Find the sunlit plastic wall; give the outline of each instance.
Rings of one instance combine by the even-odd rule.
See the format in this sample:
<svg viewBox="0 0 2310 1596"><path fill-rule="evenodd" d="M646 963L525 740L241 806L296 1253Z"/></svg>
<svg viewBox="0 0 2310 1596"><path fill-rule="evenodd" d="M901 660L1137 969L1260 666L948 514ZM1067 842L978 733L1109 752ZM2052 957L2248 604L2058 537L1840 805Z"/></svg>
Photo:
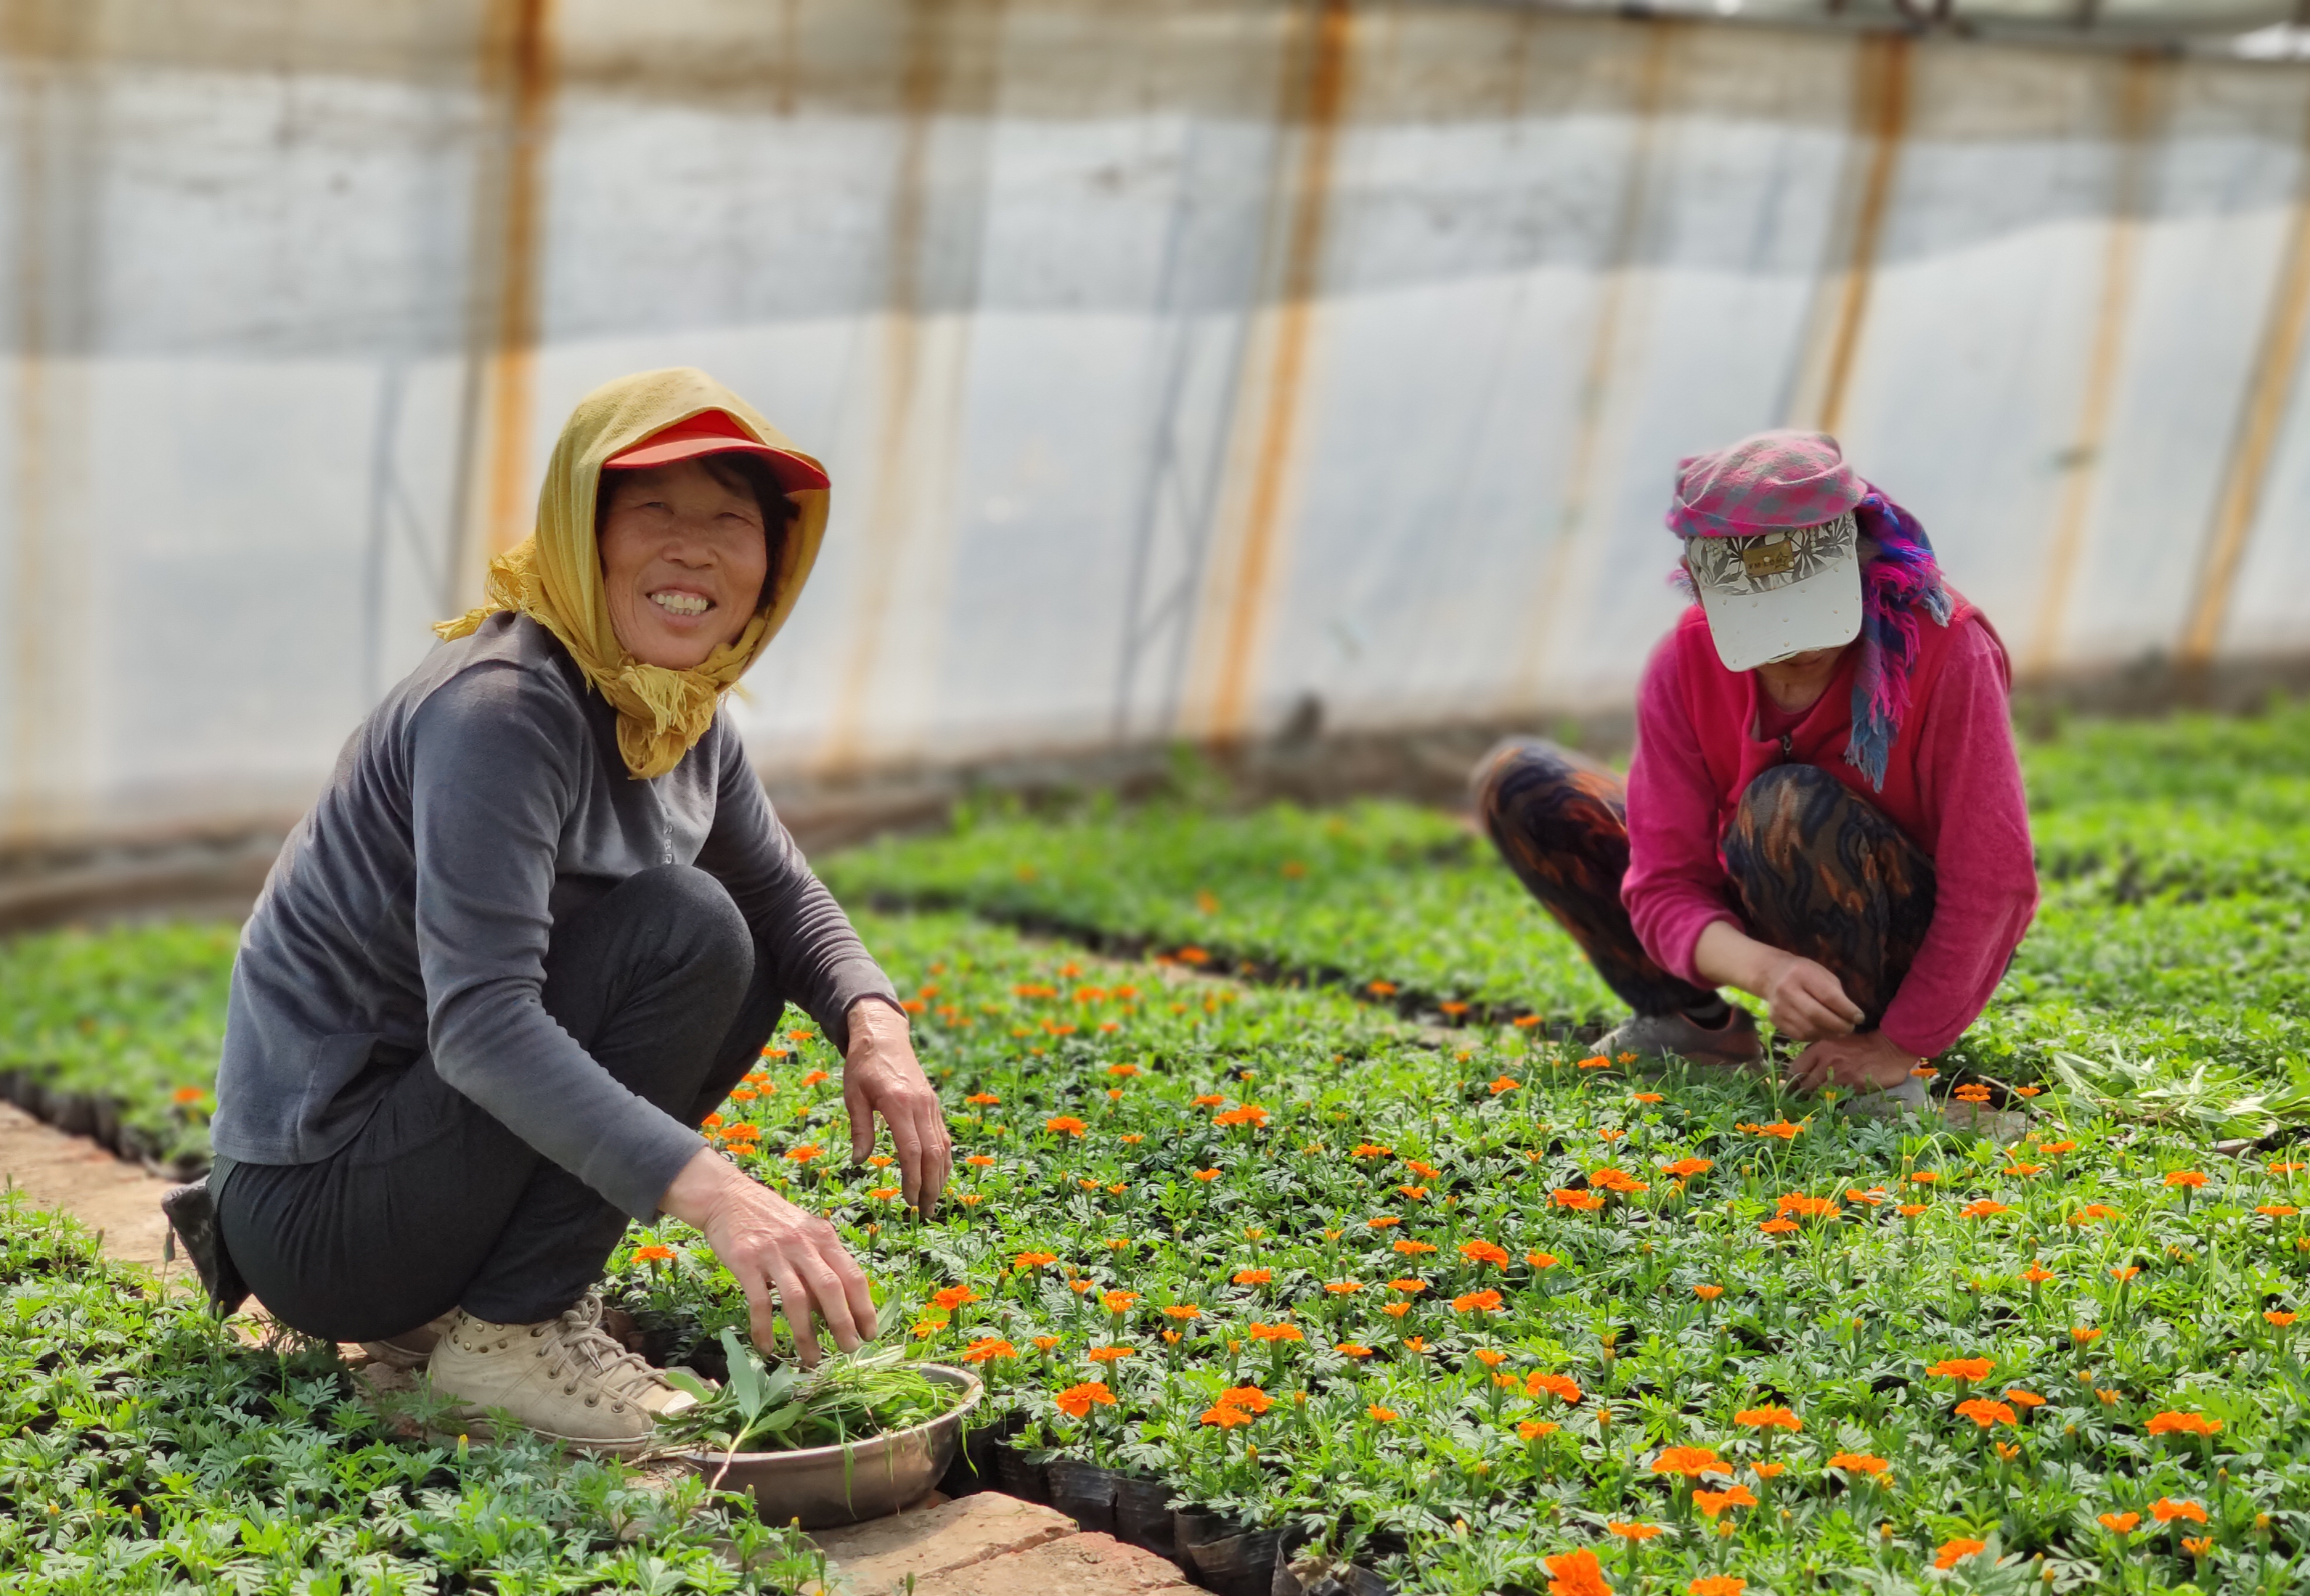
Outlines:
<svg viewBox="0 0 2310 1596"><path fill-rule="evenodd" d="M367 707L430 646L428 622L472 601L487 552L522 533L546 447L576 395L622 370L687 361L734 385L832 467L835 521L812 590L736 711L767 770L810 776L1155 737L1259 734L1313 693L1331 726L1382 727L1591 708L1624 700L1675 606L1661 511L1677 456L1775 423L1831 428L1866 473L1913 507L2029 672L2310 649L2310 427L2296 388L2310 292L2310 72L2290 65L1563 14L1505 4L821 1L80 1L12 7L0 34L0 799L17 837L297 805Z"/></svg>

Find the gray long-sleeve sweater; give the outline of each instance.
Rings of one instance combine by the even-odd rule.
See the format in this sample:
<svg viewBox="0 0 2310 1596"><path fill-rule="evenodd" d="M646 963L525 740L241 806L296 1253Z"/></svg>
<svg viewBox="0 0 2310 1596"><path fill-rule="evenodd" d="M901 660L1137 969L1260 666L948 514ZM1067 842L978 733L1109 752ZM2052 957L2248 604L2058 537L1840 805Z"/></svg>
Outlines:
<svg viewBox="0 0 2310 1596"><path fill-rule="evenodd" d="M356 729L318 802L288 838L244 931L233 974L212 1140L223 1160L298 1165L326 1158L357 1134L391 1077L366 1070L378 1046L429 1053L442 1079L628 1214L647 1219L675 1174L703 1144L699 1135L614 1080L543 1009L543 961L553 924L641 870L674 862L707 870L728 889L785 993L846 1047L847 1008L864 995L896 1001L893 990L773 812L725 714L671 772L649 781L630 778L616 750L615 716L551 634L525 617L499 613L468 637L439 647Z"/></svg>

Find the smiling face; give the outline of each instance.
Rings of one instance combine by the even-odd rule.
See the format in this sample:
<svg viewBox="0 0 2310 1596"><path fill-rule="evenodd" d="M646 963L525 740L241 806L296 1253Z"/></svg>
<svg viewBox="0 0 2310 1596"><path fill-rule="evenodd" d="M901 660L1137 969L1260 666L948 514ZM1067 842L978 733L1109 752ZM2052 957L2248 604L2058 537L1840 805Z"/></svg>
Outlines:
<svg viewBox="0 0 2310 1596"><path fill-rule="evenodd" d="M699 458L656 468L604 471L600 489L606 505L599 517L598 544L611 620L619 641L637 660L670 669L690 670L742 633L760 603L769 560L761 504L735 472L715 473Z"/></svg>

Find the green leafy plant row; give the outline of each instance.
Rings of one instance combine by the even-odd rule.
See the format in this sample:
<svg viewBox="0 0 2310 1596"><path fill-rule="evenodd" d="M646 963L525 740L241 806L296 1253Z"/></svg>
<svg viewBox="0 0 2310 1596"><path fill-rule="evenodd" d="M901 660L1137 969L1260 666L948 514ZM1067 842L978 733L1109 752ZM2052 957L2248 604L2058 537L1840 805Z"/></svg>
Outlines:
<svg viewBox="0 0 2310 1596"><path fill-rule="evenodd" d="M837 1221L875 1279L890 1339L986 1373L993 1411L1029 1453L1145 1475L1247 1525L1288 1525L1420 1592L1880 1589L2288 1591L2310 1575L2310 1403L2298 1314L2310 1289L2309 1162L2288 1149L2243 1162L2215 1156L2188 1114L2110 1112L2107 1079L2024 1089L1988 1120L1864 1119L1780 1095L1768 1079L1699 1071L1646 1076L1512 1025L1428 1028L1334 992L1243 983L1167 964L1100 962L958 915L863 918L916 1012L918 1046L947 1098L962 1158L949 1202L927 1222L903 1209L889 1160L848 1169L832 1051L806 1024L784 1035L711 1127L731 1156ZM635 1232L615 1266L618 1296L651 1334L694 1347L745 1315L734 1286L690 1231Z"/></svg>
<svg viewBox="0 0 2310 1596"><path fill-rule="evenodd" d="M536 1444L412 1440L361 1400L331 1347L281 1352L240 1345L181 1288L167 1298L143 1274L101 1262L91 1237L67 1219L30 1210L13 1191L0 1197L0 1587L15 1596L208 1591L328 1592L797 1591L816 1585L824 1566L793 1532L757 1522L742 1497L710 1500L696 1479L656 1483L618 1464L569 1461Z"/></svg>

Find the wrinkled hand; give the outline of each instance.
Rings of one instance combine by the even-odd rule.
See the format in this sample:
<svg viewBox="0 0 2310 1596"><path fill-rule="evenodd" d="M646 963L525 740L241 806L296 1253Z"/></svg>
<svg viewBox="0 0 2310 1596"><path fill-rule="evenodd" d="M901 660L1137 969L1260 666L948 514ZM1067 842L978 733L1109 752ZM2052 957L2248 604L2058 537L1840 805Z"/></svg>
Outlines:
<svg viewBox="0 0 2310 1596"><path fill-rule="evenodd" d="M871 1155L875 1141L874 1115L889 1125L900 1172L903 1198L926 1218L933 1214L951 1173L952 1150L941 1104L915 1055L905 1015L885 1002L863 998L848 1010L849 1043L843 1072L843 1095L851 1126L852 1162L862 1163Z"/></svg>
<svg viewBox="0 0 2310 1596"><path fill-rule="evenodd" d="M1777 1032L1800 1041L1817 1043L1826 1039L1849 1037L1864 1018L1863 1011L1850 1000L1835 975L1822 965L1793 954L1781 953L1752 991L1768 1003L1771 1020Z"/></svg>
<svg viewBox="0 0 2310 1596"><path fill-rule="evenodd" d="M844 1352L853 1350L877 1333L876 1316L866 1278L828 1221L803 1210L760 1184L710 1149L701 1149L678 1175L659 1205L664 1211L700 1229L716 1257L736 1277L749 1305L752 1343L766 1354L775 1349L773 1303L783 1308L795 1340L796 1356L804 1367L815 1366L821 1356L813 1314Z"/></svg>
<svg viewBox="0 0 2310 1596"><path fill-rule="evenodd" d="M1811 1092L1829 1085L1884 1090L1899 1085L1922 1061L1894 1045L1879 1031L1863 1034L1832 1037L1813 1042L1800 1054L1791 1068L1787 1083L1798 1092Z"/></svg>

